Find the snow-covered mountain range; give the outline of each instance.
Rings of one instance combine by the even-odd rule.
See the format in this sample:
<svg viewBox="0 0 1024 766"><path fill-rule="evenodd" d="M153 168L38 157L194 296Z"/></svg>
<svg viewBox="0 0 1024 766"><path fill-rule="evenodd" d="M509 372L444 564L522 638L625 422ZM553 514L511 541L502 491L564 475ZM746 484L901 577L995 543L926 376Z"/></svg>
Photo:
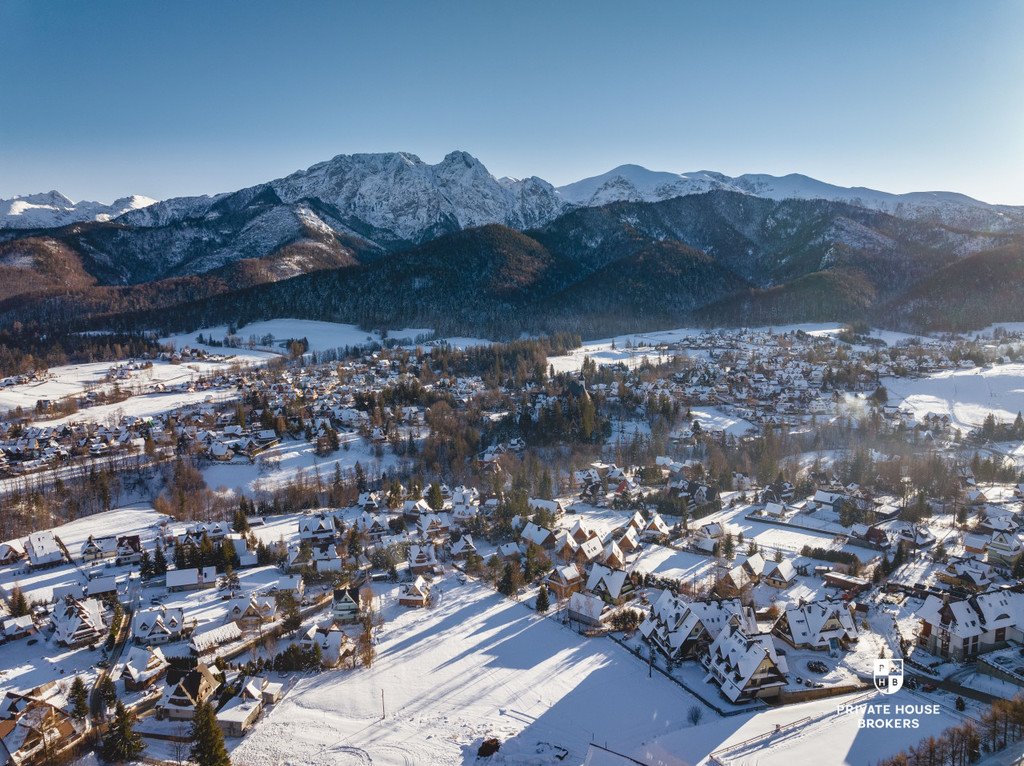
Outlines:
<svg viewBox="0 0 1024 766"><path fill-rule="evenodd" d="M988 204L951 191L894 194L861 187L840 187L797 174L782 176L749 174L733 177L712 171L681 173L648 170L638 165L627 165L557 188L537 176L524 179L495 178L478 159L463 151L453 151L433 166L407 152L341 155L288 176L233 193L176 198L157 203L143 196L125 197L109 205L93 202L74 203L56 191L0 201L0 229L53 228L81 221L106 221L116 218L125 225L151 228L219 217L219 202L253 199L291 206L308 203L323 214L325 225L343 234L355 234L386 248L421 243L447 232L495 222L523 230L545 224L573 207L592 207L620 201L650 202L718 190L730 191L770 199L820 199L844 202L906 218L927 219L963 228L995 230L1024 226L1024 208Z"/></svg>
<svg viewBox="0 0 1024 766"><path fill-rule="evenodd" d="M862 188L843 188L798 175L784 176L654 172L632 164L558 188L539 178L496 178L475 158L459 150L432 165L409 153L341 155L290 175L233 192L165 200L120 200L112 206L73 202L54 192L4 203L0 242L0 299L11 317L119 316L131 327L168 321L162 312L176 306L195 327L246 318L291 315L356 322L363 326L445 326L454 334L478 333L482 322L497 336L508 323L529 315L549 329L602 333L690 320L698 310L720 322L775 324L796 321L845 321L882 310L895 317L906 305L927 326L942 326L950 313L948 287L981 275L957 301L971 300L971 313L986 307L988 321L1015 321L1024 275L1024 207L995 206L952 193L889 194Z"/></svg>
<svg viewBox="0 0 1024 766"><path fill-rule="evenodd" d="M819 199L842 202L888 213L898 217L917 219L925 218L956 226L997 230L1024 224L1024 208L993 205L954 192L919 192L895 194L862 187L841 187L798 174L775 176L764 174L748 174L732 177L713 171L679 173L649 170L639 165L626 164L602 174L559 187L556 192L568 203L578 206L597 206L619 201L652 202L716 190L732 191L778 201L786 199Z"/></svg>
<svg viewBox="0 0 1024 766"><path fill-rule="evenodd" d="M107 221L133 210L141 209L153 204L157 201L139 194L118 199L109 205L92 201L74 202L59 192L50 191L45 193L17 196L11 199L0 199L0 228L26 229L41 228L52 228L85 221Z"/></svg>
<svg viewBox="0 0 1024 766"><path fill-rule="evenodd" d="M465 152L454 151L434 166L406 152L342 155L280 179L225 196L174 198L124 215L118 222L138 226L163 226L187 218L219 216L218 203L229 198L259 198L265 202L270 194L277 203L292 206L314 203L326 225L340 233L354 234L386 247L423 242L448 232L496 222L518 229L532 228L552 219L568 207L549 183L533 176L523 180L493 177L479 160Z"/></svg>

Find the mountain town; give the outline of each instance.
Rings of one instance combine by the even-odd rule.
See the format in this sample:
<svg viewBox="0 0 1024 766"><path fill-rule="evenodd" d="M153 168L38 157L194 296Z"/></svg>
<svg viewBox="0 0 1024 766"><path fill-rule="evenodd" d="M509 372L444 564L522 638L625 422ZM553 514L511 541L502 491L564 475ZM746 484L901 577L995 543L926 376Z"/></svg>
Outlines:
<svg viewBox="0 0 1024 766"><path fill-rule="evenodd" d="M1024 45L1024 2L882 2L594 2L167 2L2 0L0 21L0 766L1024 766Z"/></svg>
<svg viewBox="0 0 1024 766"><path fill-rule="evenodd" d="M167 339L154 357L52 369L3 381L0 400L14 404L3 424L2 560L5 747L12 763L41 763L96 747L132 747L167 763L187 756L201 718L237 763L274 760L282 733L302 710L343 693L354 701L327 724L354 753L371 745L360 729L373 720L395 720L397 733L439 713L432 700L413 694L430 662L454 663L452 685L509 641L525 667L540 667L571 650L556 678L515 679L517 671L499 664L500 686L482 688L443 741L401 745L430 763L451 759L454 744L515 761L518 752L543 763L605 755L630 759L685 746L693 762L728 763L755 746L744 737L688 738L687 730L714 721L748 721L759 743L790 753L826 725L821 705L876 695L872 667L878 658L902 659L907 681L896 700L935 704L941 714L897 735L877 758L915 749L926 735L981 757L1013 744L987 732L1024 679L1015 669L1024 627L1020 518L1024 478L1015 458L1024 444L1024 426L1012 388L990 411L961 404L978 384L988 393L1017 369L1024 332L1010 327L972 336L908 336L849 326L670 332L582 344L570 338L502 343L425 337L327 349L323 344L353 331L293 321L278 327L308 334L285 338L266 331ZM641 702L629 728L611 728L610 709L546 709L563 693L573 697L596 676L652 689L665 726L645 724ZM488 633L477 640L453 630L452 619ZM952 380L961 401L942 405L938 393ZM289 744L313 752L323 745L303 734Z"/></svg>

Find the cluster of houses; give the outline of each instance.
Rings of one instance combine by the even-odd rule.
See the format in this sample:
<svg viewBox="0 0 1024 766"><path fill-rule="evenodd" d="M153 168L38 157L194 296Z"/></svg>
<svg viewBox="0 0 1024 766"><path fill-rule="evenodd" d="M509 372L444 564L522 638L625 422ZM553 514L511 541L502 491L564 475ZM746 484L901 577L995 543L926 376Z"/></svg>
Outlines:
<svg viewBox="0 0 1024 766"><path fill-rule="evenodd" d="M814 570L834 595L790 596L808 572L807 556L753 549L737 559L724 555L726 541L737 545L726 522L694 518L687 524L643 507L648 474L600 460L573 474L574 495L589 506L627 508L618 527L601 534L557 500L529 499L530 515L512 520L513 538L484 544L479 535L500 502L469 487L441 487L441 497L363 491L353 508L312 510L298 517L278 571L258 588L241 588L213 566L171 567L161 582L167 594L195 592L217 609L162 605L160 597L133 611L117 676L127 692L153 698L158 720L189 721L198 703L218 698L217 718L227 735L239 736L284 692L280 683L218 670L214 660L279 627L285 617L279 596L288 592L298 604L326 610L316 622L304 622L294 642L319 656L324 667L341 667L358 653L352 632L374 613L374 554L399 551L397 604L406 609L424 609L438 601L437 578L446 563L494 554L500 562L540 561L541 581L568 619L583 629L606 630L613 616L642 607L638 635L670 663L690 663L732 703L780 697L798 672L791 660L801 650L838 657L859 645L857 597L871 586L840 558ZM887 584L921 596L914 645L939 658L962 662L1024 643L1024 593L1006 586L1024 551L1020 506L1024 492L988 497L967 472L960 478L967 523L938 542L934 526L904 519L904 501L818 476L814 493L800 498L793 484L782 480L759 488L744 474L733 475L733 489L753 493L752 521L833 535L832 553L852 554L867 569L899 548L915 557L914 583L895 573ZM56 426L0 424L0 470L17 473L83 456L114 454L146 440L215 461L253 460L288 434L318 440L353 430L379 446L426 427L423 406L367 407L367 394L414 379L415 365L400 365L383 352L331 365L247 370L187 384L193 390L232 389L255 410L206 402L150 418L125 417L115 426L78 423ZM835 411L838 383L830 356L838 341L799 333L782 336L753 331L712 331L658 349L667 355L697 349L686 368L662 379L638 376L623 383L633 402L667 401L719 407L758 426L792 424ZM48 606L19 617L0 615L0 644L46 631L47 639L70 650L101 645L111 631L114 601L125 597L123 584L104 567L138 567L147 548L139 535L90 536L72 551L50 530L0 544L0 565L17 564L34 573L56 566L95 567L80 585L54 587ZM845 348L842 387L868 392L886 375L928 373L971 364L952 360L948 345L937 341L914 347ZM73 737L76 729L65 712L35 695L8 694L0 707L0 741L26 763L51 739ZM643 576L632 566L645 548L657 544L712 560L713 586L697 594L666 586L650 604ZM698 461L662 457L654 463L661 472L657 490L691 509L721 508L721 496ZM209 542L233 549L239 570L258 565L250 539L217 521L160 527L157 542L165 549ZM425 376L458 406L487 388L479 377ZM526 449L520 438L489 446L475 458L485 474ZM886 406L881 415L892 423L937 434L949 428L949 418L929 417L917 424L908 411ZM537 412L552 404L550 393L538 388L510 392L519 410ZM595 382L588 387L613 406L622 396L622 387ZM690 419L677 438L692 442L706 427ZM772 608L758 609L750 595L755 587L771 593ZM327 582L322 600L305 598L309 581ZM185 653L196 663L188 671L170 660ZM133 370L117 368L110 379L121 380Z"/></svg>
<svg viewBox="0 0 1024 766"><path fill-rule="evenodd" d="M806 603L791 604L779 613L755 614L753 607L743 604L740 599L686 600L666 589L654 603L640 628L640 633L654 648L671 662L696 661L707 671L707 680L716 684L726 698L735 703L753 699L777 697L789 681L785 649L777 645L777 640L792 648L828 651L834 655L849 648L858 640L859 634L851 604L840 599L823 599Z"/></svg>
<svg viewBox="0 0 1024 766"><path fill-rule="evenodd" d="M228 680L225 673L214 666L200 662L195 668L185 671L169 670L167 662L157 659L159 650L146 656L137 652L138 671L126 664L125 673L136 674L152 683L161 678L167 682L155 708L156 719L187 724L191 721L197 706L208 702L213 703L224 693ZM258 718L266 706L275 704L283 697L284 685L261 675L238 679L241 689L217 707L215 715L218 723L226 736L242 736Z"/></svg>
<svg viewBox="0 0 1024 766"><path fill-rule="evenodd" d="M84 725L78 724L59 706L48 700L46 692L54 685L51 683L25 694L8 691L0 701L0 757L6 765L15 766L45 762L46 758L81 736Z"/></svg>
<svg viewBox="0 0 1024 766"><path fill-rule="evenodd" d="M386 442L400 430L424 425L424 408L416 406L393 408L383 420L374 420L361 397L413 379L421 362L403 368L385 351L374 351L338 364L284 369L249 368L243 373L226 373L184 382L170 389L156 382L148 390L227 391L266 405L248 413L248 423L238 421L233 405L216 406L210 401L151 418L125 417L114 427L84 421L55 426L0 422L0 468L15 473L41 469L80 456L100 456L115 453L143 437L196 452L216 461L251 460L281 439L282 433L268 426L285 414L287 432L319 438L332 431L359 430L374 442ZM665 396L673 402L724 407L754 425L797 424L810 416L834 413L837 404L829 390L838 386L830 356L842 344L832 337L799 333L777 335L769 332L716 330L658 347L663 356L699 351L686 369L663 379L628 381L627 392L645 402ZM882 376L925 374L974 364L966 361L954 362L950 342L922 340L918 345L876 349L842 345L847 366L856 372L843 378L843 387L864 391L873 390ZM444 390L458 406L487 388L479 376L436 377L422 386ZM934 432L949 428L949 420L938 414L915 424L912 413L889 406L883 411L887 419ZM493 467L504 453L519 454L525 446L519 438L488 447L478 458L482 464ZM527 388L515 393L520 400L517 408L538 411L548 404L544 390ZM204 351L187 348L160 357L175 364L192 359L228 361L228 357L209 357ZM594 382L591 390L613 406L623 392L616 386ZM125 380L148 359L112 366L108 380ZM678 436L690 440L702 429L696 420Z"/></svg>

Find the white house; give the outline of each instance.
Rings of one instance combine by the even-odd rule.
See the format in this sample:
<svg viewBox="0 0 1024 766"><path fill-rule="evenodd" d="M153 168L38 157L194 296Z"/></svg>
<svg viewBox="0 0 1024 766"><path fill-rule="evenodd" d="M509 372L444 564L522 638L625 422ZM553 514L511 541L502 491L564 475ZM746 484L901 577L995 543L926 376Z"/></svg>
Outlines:
<svg viewBox="0 0 1024 766"><path fill-rule="evenodd" d="M742 605L739 599L687 602L666 588L653 605L649 615L640 626L640 633L665 655L675 660L698 656L718 635L728 625L739 625L748 633L757 633L757 623L752 609Z"/></svg>
<svg viewBox="0 0 1024 766"><path fill-rule="evenodd" d="M177 570L169 570L166 575L166 586L169 591L183 591L215 587L217 580L216 568L212 566Z"/></svg>
<svg viewBox="0 0 1024 766"><path fill-rule="evenodd" d="M186 623L183 608L169 608L162 606L158 608L143 610L135 613L132 623L132 639L136 644L145 645L159 645L180 640L186 636L191 629L194 623Z"/></svg>
<svg viewBox="0 0 1024 766"><path fill-rule="evenodd" d="M600 597L606 597L610 602L617 603L624 599L633 589L633 585L626 571L619 569L614 569L595 563L590 570L586 586L587 591Z"/></svg>
<svg viewBox="0 0 1024 766"><path fill-rule="evenodd" d="M58 565L65 560L65 556L52 531L47 530L33 533L24 541L24 549L28 559L29 568L41 568Z"/></svg>
<svg viewBox="0 0 1024 766"><path fill-rule="evenodd" d="M859 633L847 602L829 600L825 599L800 605L789 605L772 630L793 647L817 649L832 649L845 648L857 641Z"/></svg>
<svg viewBox="0 0 1024 766"><path fill-rule="evenodd" d="M61 645L73 648L95 643L104 637L107 629L104 618L102 603L92 598L81 600L68 596L54 608L52 619L54 630L54 640Z"/></svg>
<svg viewBox="0 0 1024 766"><path fill-rule="evenodd" d="M599 627L602 623L603 617L608 608L607 604L599 597L581 592L573 592L570 597L567 612L570 620L594 627Z"/></svg>
<svg viewBox="0 0 1024 766"><path fill-rule="evenodd" d="M954 599L929 595L917 613L921 625L918 635L918 644L931 654L941 657L962 660L1005 646L1008 641L1024 641L1024 594L1000 590L975 595L965 599Z"/></svg>
<svg viewBox="0 0 1024 766"><path fill-rule="evenodd" d="M128 691L138 691L148 687L165 674L169 664L159 647L145 647L133 646L128 650L121 676Z"/></svg>
<svg viewBox="0 0 1024 766"><path fill-rule="evenodd" d="M708 679L716 683L725 697L735 703L758 698L775 697L786 684L788 668L785 657L777 652L771 635L758 633L749 635L739 626L731 625L720 632L707 651L701 658L701 662L708 671Z"/></svg>

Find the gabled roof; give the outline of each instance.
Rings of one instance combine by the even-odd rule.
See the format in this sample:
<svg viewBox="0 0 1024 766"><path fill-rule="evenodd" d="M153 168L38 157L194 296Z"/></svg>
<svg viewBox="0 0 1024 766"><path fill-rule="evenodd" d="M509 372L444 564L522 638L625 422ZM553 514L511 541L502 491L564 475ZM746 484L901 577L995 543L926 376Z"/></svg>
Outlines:
<svg viewBox="0 0 1024 766"><path fill-rule="evenodd" d="M579 549L586 559L587 561L591 561L603 552L603 546L599 538L593 537L580 544Z"/></svg>
<svg viewBox="0 0 1024 766"><path fill-rule="evenodd" d="M589 575L585 589L594 593L596 589L603 589L613 600L621 595L629 575L623 570L610 568L599 564L594 564Z"/></svg>
<svg viewBox="0 0 1024 766"><path fill-rule="evenodd" d="M552 533L549 529L539 526L531 521L526 524L520 534L521 538L537 545L543 546L548 540L552 538Z"/></svg>
<svg viewBox="0 0 1024 766"><path fill-rule="evenodd" d="M858 637L858 630L846 603L837 601L821 600L802 605L786 607L785 616L785 625L787 636L797 645L825 646L831 639L852 640Z"/></svg>
<svg viewBox="0 0 1024 766"><path fill-rule="evenodd" d="M933 626L943 628L959 638L971 638L1001 628L1013 627L1024 628L1024 594L1000 590L976 595L966 599L950 599L946 600L930 594L916 614L921 620Z"/></svg>
<svg viewBox="0 0 1024 766"><path fill-rule="evenodd" d="M765 564L762 576L770 579L788 582L792 581L796 576L795 570L792 564L787 558L780 562L770 562Z"/></svg>
<svg viewBox="0 0 1024 766"><path fill-rule="evenodd" d="M767 634L746 635L738 626L731 626L719 634L709 649L708 659L709 665L714 667L713 676L720 684L722 692L726 697L735 702L747 692L754 675L766 660L778 671L779 677L774 683L779 686L785 684L785 674L788 670L785 658L778 654L771 636Z"/></svg>
<svg viewBox="0 0 1024 766"><path fill-rule="evenodd" d="M573 613L580 614L593 620L599 620L607 605L598 597L588 594L580 592L576 592L571 595L568 605L568 610Z"/></svg>
<svg viewBox="0 0 1024 766"><path fill-rule="evenodd" d="M129 650L125 661L123 673L130 677L133 682L140 683L160 673L169 664L159 647L146 648L133 645Z"/></svg>

